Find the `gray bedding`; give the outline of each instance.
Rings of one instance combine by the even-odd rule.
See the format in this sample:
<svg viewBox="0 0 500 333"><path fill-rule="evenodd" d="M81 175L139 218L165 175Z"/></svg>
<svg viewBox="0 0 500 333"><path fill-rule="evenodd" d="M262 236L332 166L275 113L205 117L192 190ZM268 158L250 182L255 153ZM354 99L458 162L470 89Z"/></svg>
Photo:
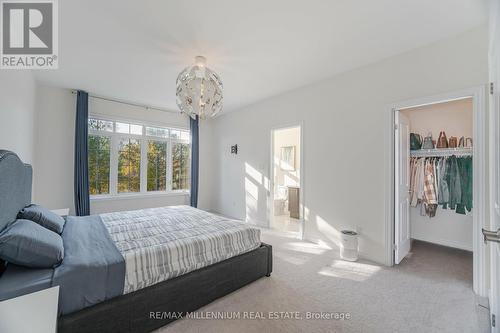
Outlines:
<svg viewBox="0 0 500 333"><path fill-rule="evenodd" d="M0 301L24 295L58 285L60 289L59 294L59 314L68 314L123 294L125 271L124 259L111 240L107 231L98 215L83 217L68 217L62 236L65 249L65 256L61 265L53 269L40 269L30 268L9 264L0 279Z"/></svg>
<svg viewBox="0 0 500 333"><path fill-rule="evenodd" d="M0 296L10 298L52 286L60 286L59 313L63 315L69 314L124 294L130 293L248 252L260 247L260 230L237 221L231 220L187 206L175 206L105 214L82 217L68 217L61 235L64 244L65 256L61 265L51 270L34 270L29 278L34 279L32 287L25 279L17 283L11 278L5 283L4 275L0 280ZM40 276L36 276L35 271L45 271Z"/></svg>
<svg viewBox="0 0 500 333"><path fill-rule="evenodd" d="M129 293L193 271L258 248L261 244L260 237L260 230L247 224L203 211L189 206L182 205L102 214L100 216L112 239L125 260L125 280L124 293Z"/></svg>
<svg viewBox="0 0 500 333"><path fill-rule="evenodd" d="M63 314L67 314L123 294L125 270L124 260L111 239L98 214L92 216L80 217L68 216L62 235L65 249L65 257L61 265L55 268L52 284L53 286L60 285L59 311Z"/></svg>
<svg viewBox="0 0 500 333"><path fill-rule="evenodd" d="M9 264L6 270L3 274L0 280L0 301L20 296L42 290L51 287L53 273L53 269L44 269L30 268Z"/></svg>

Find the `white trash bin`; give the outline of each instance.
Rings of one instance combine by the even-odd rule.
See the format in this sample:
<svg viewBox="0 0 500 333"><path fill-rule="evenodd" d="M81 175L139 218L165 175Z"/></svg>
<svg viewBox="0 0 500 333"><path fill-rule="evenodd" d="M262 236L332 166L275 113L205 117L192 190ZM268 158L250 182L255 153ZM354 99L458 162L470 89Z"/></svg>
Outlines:
<svg viewBox="0 0 500 333"><path fill-rule="evenodd" d="M358 235L356 232L348 230L341 230L341 240L340 255L342 259L349 261L358 261Z"/></svg>

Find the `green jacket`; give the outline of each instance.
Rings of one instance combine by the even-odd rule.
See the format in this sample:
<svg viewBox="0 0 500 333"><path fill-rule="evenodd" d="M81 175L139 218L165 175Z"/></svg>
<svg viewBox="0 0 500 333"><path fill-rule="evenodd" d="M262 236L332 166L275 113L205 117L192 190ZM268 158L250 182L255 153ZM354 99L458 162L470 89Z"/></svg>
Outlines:
<svg viewBox="0 0 500 333"><path fill-rule="evenodd" d="M448 204L450 209L456 209L457 205L461 203L462 199L462 190L460 173L459 168L459 164L458 160L456 156L452 156L448 158L447 163L445 179L448 185L449 193L449 200Z"/></svg>
<svg viewBox="0 0 500 333"><path fill-rule="evenodd" d="M472 157L457 158L460 179L461 189L461 198L460 203L457 203L456 212L460 214L465 214L466 210L470 212L472 210L473 194L472 196L473 188L472 161Z"/></svg>

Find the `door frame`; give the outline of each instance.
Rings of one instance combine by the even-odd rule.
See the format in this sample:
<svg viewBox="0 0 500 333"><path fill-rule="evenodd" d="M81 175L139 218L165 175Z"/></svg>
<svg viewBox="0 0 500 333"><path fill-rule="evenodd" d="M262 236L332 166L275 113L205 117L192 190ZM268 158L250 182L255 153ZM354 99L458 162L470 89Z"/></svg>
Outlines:
<svg viewBox="0 0 500 333"><path fill-rule="evenodd" d="M395 112L405 109L467 98L473 98L473 174L474 179L473 188L473 289L476 294L487 298L485 265L486 248L482 238L482 228L486 226L485 214L486 200L486 185L485 178L488 166L485 161L486 126L485 122L486 106L486 90L484 85L456 91L399 102L389 106L386 114L385 149L385 180L385 200L386 204L385 211L385 261L388 266L394 266L394 251L393 247L394 241L395 217L395 187L395 147L394 128Z"/></svg>
<svg viewBox="0 0 500 333"><path fill-rule="evenodd" d="M489 28L489 49L488 53L490 90L489 99L489 133L490 191L490 225L489 230L495 230L499 227L500 213L500 209L499 204L500 200L500 155L499 151L500 147L500 90L498 86L500 82L500 61L497 59L500 54L500 43L497 38L500 38L500 3L497 1L490 1L489 7L490 11ZM489 244L490 252L490 288L489 297L491 333L500 333L500 326L498 323L500 319L500 260L499 256L500 244L492 243ZM493 326L493 314L497 325Z"/></svg>
<svg viewBox="0 0 500 333"><path fill-rule="evenodd" d="M288 124L272 127L270 131L270 162L269 166L270 170L269 186L268 209L267 223L269 228L272 229L272 220L274 216L274 143L274 134L276 131L300 127L300 172L299 205L299 214L300 218L299 220L300 226L299 235L299 239L304 240L305 228L305 210L304 183L305 167L304 162L305 158L304 139L304 125L302 121Z"/></svg>

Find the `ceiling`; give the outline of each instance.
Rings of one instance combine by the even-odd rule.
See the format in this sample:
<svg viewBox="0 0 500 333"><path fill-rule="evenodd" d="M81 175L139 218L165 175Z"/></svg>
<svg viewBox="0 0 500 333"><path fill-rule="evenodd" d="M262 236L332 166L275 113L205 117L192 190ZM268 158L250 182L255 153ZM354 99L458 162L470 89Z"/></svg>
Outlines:
<svg viewBox="0 0 500 333"><path fill-rule="evenodd" d="M486 22L487 17L486 0L271 0L210 0L150 0L146 1L120 0L65 0L59 2L59 70L35 71L36 79L49 85L86 90L94 94L176 110L175 95L175 81L179 72L193 61L195 55L207 56L208 66L221 75L224 86L224 111L231 111L272 96L433 42L468 30Z"/></svg>

